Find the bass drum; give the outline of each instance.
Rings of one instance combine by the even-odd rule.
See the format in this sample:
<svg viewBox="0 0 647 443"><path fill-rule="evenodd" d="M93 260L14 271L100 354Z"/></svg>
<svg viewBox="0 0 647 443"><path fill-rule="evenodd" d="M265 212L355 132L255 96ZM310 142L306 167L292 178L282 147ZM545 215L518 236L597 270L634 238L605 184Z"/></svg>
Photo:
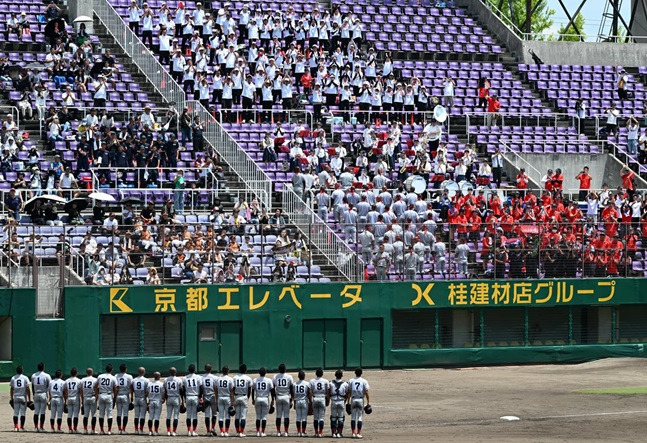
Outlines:
<svg viewBox="0 0 647 443"><path fill-rule="evenodd" d="M421 194L426 191L427 186L427 182L423 177L419 176L412 175L407 178L404 183L405 189L410 192L413 192L417 194Z"/></svg>
<svg viewBox="0 0 647 443"><path fill-rule="evenodd" d="M474 191L474 187L472 183L468 181L465 180L458 183L459 187L463 196L467 195L469 191L475 192Z"/></svg>
<svg viewBox="0 0 647 443"><path fill-rule="evenodd" d="M459 184L452 180L446 180L441 183L440 189L443 190L441 191L448 190L448 194L450 198L455 196L456 194L460 189Z"/></svg>

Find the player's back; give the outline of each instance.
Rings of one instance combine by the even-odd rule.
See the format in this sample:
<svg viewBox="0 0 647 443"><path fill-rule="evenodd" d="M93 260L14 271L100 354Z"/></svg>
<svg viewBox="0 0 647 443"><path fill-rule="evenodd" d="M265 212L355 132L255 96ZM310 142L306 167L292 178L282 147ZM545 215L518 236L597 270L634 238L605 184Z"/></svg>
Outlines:
<svg viewBox="0 0 647 443"><path fill-rule="evenodd" d="M228 375L223 375L218 378L218 385L217 389L218 397L229 397L233 386L233 378Z"/></svg>
<svg viewBox="0 0 647 443"><path fill-rule="evenodd" d="M63 396L64 387L65 383L62 379L58 378L53 380L52 380L49 385L49 391L52 398L62 398Z"/></svg>
<svg viewBox="0 0 647 443"><path fill-rule="evenodd" d="M99 395L104 395L108 394L112 395L114 393L114 389L117 384L116 378L113 374L105 373L98 376L97 379L97 383Z"/></svg>
<svg viewBox="0 0 647 443"><path fill-rule="evenodd" d="M334 400L340 400L346 397L348 390L348 383L340 379L337 379L330 381L329 385L330 395Z"/></svg>
<svg viewBox="0 0 647 443"><path fill-rule="evenodd" d="M39 371L32 375L31 380L32 386L33 384L33 389L35 394L42 394L47 393L49 386L50 381L51 383L51 376L45 372Z"/></svg>
<svg viewBox="0 0 647 443"><path fill-rule="evenodd" d="M15 374L12 378L9 385L13 388L14 396L17 397L25 397L30 384L29 378L22 374Z"/></svg>
<svg viewBox="0 0 647 443"><path fill-rule="evenodd" d="M186 396L198 396L200 392L200 389L202 385L202 377L194 373L189 373L184 379L183 381L185 389Z"/></svg>
<svg viewBox="0 0 647 443"><path fill-rule="evenodd" d="M322 377L318 377L311 380L309 384L311 390L313 394L313 396L318 397L325 396L328 390L329 381Z"/></svg>
<svg viewBox="0 0 647 443"><path fill-rule="evenodd" d="M348 382L352 398L363 398L366 392L369 388L368 382L361 377L355 377Z"/></svg>
<svg viewBox="0 0 647 443"><path fill-rule="evenodd" d="M79 391L81 388L81 380L76 377L70 377L65 381L64 385L64 389L67 393L67 399L75 399L79 396Z"/></svg>
<svg viewBox="0 0 647 443"><path fill-rule="evenodd" d="M247 395L252 384L252 379L245 374L237 374L234 378L233 383L234 381L234 392L235 396L247 396Z"/></svg>
<svg viewBox="0 0 647 443"><path fill-rule="evenodd" d="M166 378L164 383L164 387L167 397L180 397L180 393L182 385L182 379L178 377L174 376L170 376Z"/></svg>
<svg viewBox="0 0 647 443"><path fill-rule="evenodd" d="M81 380L82 393L84 398L90 398L95 396L95 391L94 389L98 379L93 376L87 376Z"/></svg>
<svg viewBox="0 0 647 443"><path fill-rule="evenodd" d="M309 383L304 380L299 380L293 385L294 399L296 401L302 401L308 399Z"/></svg>
<svg viewBox="0 0 647 443"><path fill-rule="evenodd" d="M202 377L203 394L205 398L211 398L215 396L215 392L217 385L217 377L211 373L205 373Z"/></svg>
<svg viewBox="0 0 647 443"><path fill-rule="evenodd" d="M253 388L256 394L255 394L257 398L269 398L271 391L274 387L272 380L266 377L257 377L253 382Z"/></svg>
<svg viewBox="0 0 647 443"><path fill-rule="evenodd" d="M275 388L277 396L289 396L291 392L292 386L294 383L293 378L291 375L284 373L280 373L275 375L273 381Z"/></svg>
<svg viewBox="0 0 647 443"><path fill-rule="evenodd" d="M133 380L132 374L124 373L118 373L116 376L117 385L118 389L118 395L126 395L130 394L131 387Z"/></svg>
<svg viewBox="0 0 647 443"><path fill-rule="evenodd" d="M159 380L155 380L148 384L148 396L150 401L155 402L161 402L163 395L165 391L165 383Z"/></svg>
<svg viewBox="0 0 647 443"><path fill-rule="evenodd" d="M135 398L143 398L146 396L146 392L149 384L149 380L143 376L139 376L134 378L132 383L132 387L133 393Z"/></svg>

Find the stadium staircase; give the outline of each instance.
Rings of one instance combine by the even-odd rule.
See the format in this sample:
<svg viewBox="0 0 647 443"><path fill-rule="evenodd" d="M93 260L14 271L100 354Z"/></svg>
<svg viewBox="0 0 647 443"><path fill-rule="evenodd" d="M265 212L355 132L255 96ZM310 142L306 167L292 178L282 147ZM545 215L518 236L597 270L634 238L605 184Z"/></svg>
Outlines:
<svg viewBox="0 0 647 443"><path fill-rule="evenodd" d="M151 84L145 74L138 69L134 64L128 62L128 57L120 46L106 29L99 21L95 20L94 25L95 34L101 40L103 48L110 49L112 54L123 64L138 82L143 90L149 93L149 98L159 107L165 107L169 106ZM225 178L225 187L219 189L219 195L226 213L231 213L236 202L238 194L245 194L246 186L234 169L221 160L216 165L222 167ZM320 267L321 274L333 281L344 280L344 276L340 273L338 268L329 262L316 248L311 251L312 257L312 264ZM272 209L283 208L281 194L272 192ZM291 232L295 232L297 228L288 217L288 228ZM161 263L153 263L161 270ZM171 270L166 269L169 278Z"/></svg>

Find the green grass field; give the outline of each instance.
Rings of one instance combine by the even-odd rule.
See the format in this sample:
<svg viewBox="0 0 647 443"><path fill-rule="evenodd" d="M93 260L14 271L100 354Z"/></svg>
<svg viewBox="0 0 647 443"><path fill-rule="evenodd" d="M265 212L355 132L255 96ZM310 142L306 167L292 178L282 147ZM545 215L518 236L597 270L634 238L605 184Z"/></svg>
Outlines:
<svg viewBox="0 0 647 443"><path fill-rule="evenodd" d="M574 393L584 394L611 395L647 395L647 387L629 387L625 388L608 388L586 389L578 390Z"/></svg>

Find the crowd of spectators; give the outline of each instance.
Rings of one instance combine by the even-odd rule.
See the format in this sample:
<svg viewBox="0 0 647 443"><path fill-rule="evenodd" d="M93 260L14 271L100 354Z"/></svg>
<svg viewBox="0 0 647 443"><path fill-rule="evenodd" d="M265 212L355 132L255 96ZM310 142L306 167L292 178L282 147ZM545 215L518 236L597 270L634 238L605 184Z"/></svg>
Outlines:
<svg viewBox="0 0 647 443"><path fill-rule="evenodd" d="M160 62L168 67L174 79L207 108L213 107L223 110L225 121L234 122L238 118L231 110L238 104L243 111L240 115L243 122L256 121L256 115L250 111L259 107L263 110L260 121L269 121L271 110L278 105L285 109L295 109L307 104L313 105L315 123L330 115L330 107L336 107L335 113L341 120L350 121L356 116L357 121L382 121L421 122L424 111L432 111L441 102L451 109L457 82L449 76L438 80L443 92L442 97L434 97L418 77L403 78L394 67L391 52L380 53L364 39L365 25L353 12L342 14L337 4L329 12L316 5L312 12L298 14L290 5L285 12L245 5L234 19L229 3L213 14L205 11L201 3L196 3L196 9L188 11L181 2L174 11L164 4L155 10L144 3L141 9L134 1L128 10L131 30L141 35L143 43L158 51ZM484 77L479 81L479 106L494 113L499 109L495 95L490 96L488 79ZM153 33L159 43L153 47Z"/></svg>

